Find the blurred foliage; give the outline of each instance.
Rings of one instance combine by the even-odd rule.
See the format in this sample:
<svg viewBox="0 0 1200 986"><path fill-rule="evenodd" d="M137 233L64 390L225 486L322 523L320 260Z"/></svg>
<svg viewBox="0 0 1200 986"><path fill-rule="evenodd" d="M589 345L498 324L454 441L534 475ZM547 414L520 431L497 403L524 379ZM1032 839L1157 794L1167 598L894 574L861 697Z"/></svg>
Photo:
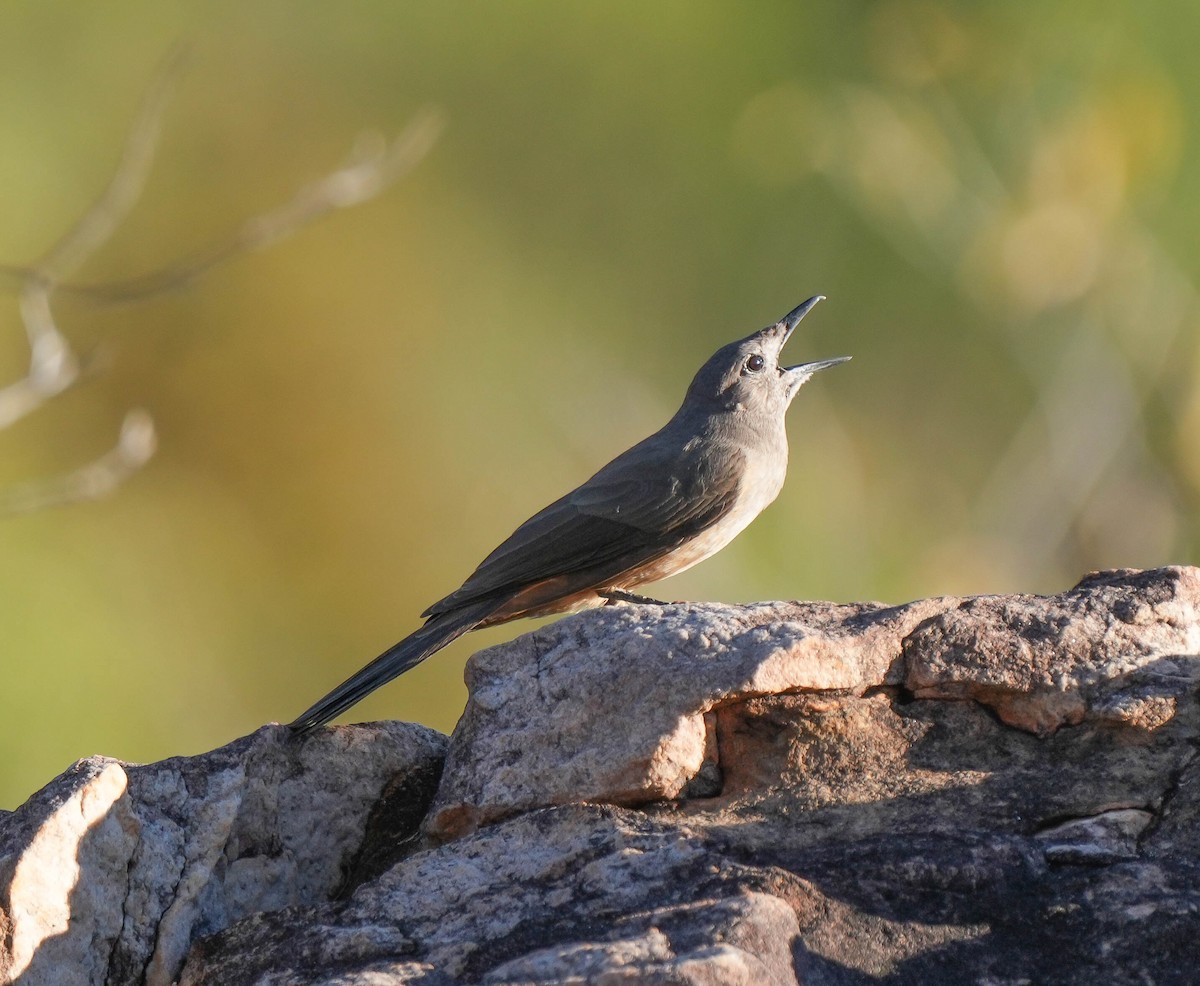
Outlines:
<svg viewBox="0 0 1200 986"><path fill-rule="evenodd" d="M793 406L791 480L777 504L719 557L656 589L665 598L909 598L938 593L1062 590L1090 569L1193 561L1200 473L1200 367L1195 341L1200 175L1192 133L1200 116L1196 5L885 2L824 4L410 2L65 4L7 3L0 32L0 261L30 263L86 208L110 175L131 117L159 62L180 37L194 45L144 199L114 241L87 266L86 279L127 277L190 251L338 165L360 130L399 131L422 104L442 106L450 127L429 158L383 197L224 266L184 289L121 307L61 299L59 324L83 352L100 354L105 370L1 435L0 484L65 473L109 447L128 407L146 406L159 425L160 453L110 499L0 521L5 671L0 696L0 804L12 806L77 757L100 751L136 761L199 751L295 713L404 633L520 521L666 420L695 369L720 344L769 323L813 292L829 295L788 347L795 361L852 353L856 361L813 381ZM471 651L530 628L514 624L470 636L355 709L354 717L407 717L449 730L462 706L461 665ZM15 300L0 308L0 370L18 378L27 359Z"/></svg>

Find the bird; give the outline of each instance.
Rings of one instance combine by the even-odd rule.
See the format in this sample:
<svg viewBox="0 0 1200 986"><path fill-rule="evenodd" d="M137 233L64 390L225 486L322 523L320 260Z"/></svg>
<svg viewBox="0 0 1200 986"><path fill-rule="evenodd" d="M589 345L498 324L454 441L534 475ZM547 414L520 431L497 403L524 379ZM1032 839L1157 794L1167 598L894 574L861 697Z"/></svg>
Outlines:
<svg viewBox="0 0 1200 986"><path fill-rule="evenodd" d="M469 631L521 618L570 613L608 603L656 603L630 589L682 572L719 551L776 499L784 484L789 453L784 414L800 389L816 372L851 359L845 356L781 367L780 352L800 321L824 296L806 300L775 323L719 349L697 372L678 411L662 428L612 460L581 485L530 517L480 563L460 587L425 609L423 625L377 657L290 723L291 731L302 735L334 718L374 691Z"/></svg>

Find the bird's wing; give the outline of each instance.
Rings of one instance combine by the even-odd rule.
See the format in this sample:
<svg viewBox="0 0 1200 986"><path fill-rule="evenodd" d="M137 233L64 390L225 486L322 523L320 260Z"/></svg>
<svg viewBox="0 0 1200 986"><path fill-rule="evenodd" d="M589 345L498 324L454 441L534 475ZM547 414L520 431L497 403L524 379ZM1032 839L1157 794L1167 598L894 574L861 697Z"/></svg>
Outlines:
<svg viewBox="0 0 1200 986"><path fill-rule="evenodd" d="M504 594L550 578L588 572L593 585L658 558L718 520L733 501L741 471L741 452L730 448L725 455L701 455L698 443L681 446L655 435L616 458L583 485L534 515L489 555L458 590L431 606L423 616L447 612L487 596Z"/></svg>

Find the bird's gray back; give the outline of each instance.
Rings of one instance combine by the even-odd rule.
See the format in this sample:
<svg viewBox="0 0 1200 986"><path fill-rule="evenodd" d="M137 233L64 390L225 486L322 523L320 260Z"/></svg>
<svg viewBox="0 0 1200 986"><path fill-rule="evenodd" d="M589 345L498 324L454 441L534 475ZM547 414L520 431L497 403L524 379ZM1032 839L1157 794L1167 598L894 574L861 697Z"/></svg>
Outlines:
<svg viewBox="0 0 1200 986"><path fill-rule="evenodd" d="M426 610L425 617L451 611L489 596L500 597L546 579L568 577L581 588L605 585L633 570L645 574L630 585L662 577L654 567L661 560L665 575L688 568L727 544L779 493L787 467L787 443L780 424L779 437L751 441L746 421L725 421L723 415L686 415L684 407L665 427L619 455L586 482L528 519L484 560L461 587ZM684 559L675 554L685 542L695 542Z"/></svg>
<svg viewBox="0 0 1200 986"><path fill-rule="evenodd" d="M461 587L426 610L426 616L449 611L489 595L501 595L534 582L577 573L596 584L670 553L682 543L715 524L738 502L746 455L735 438L707 428L704 419L692 424L678 415L661 430L620 455L582 485L532 516L487 557Z"/></svg>

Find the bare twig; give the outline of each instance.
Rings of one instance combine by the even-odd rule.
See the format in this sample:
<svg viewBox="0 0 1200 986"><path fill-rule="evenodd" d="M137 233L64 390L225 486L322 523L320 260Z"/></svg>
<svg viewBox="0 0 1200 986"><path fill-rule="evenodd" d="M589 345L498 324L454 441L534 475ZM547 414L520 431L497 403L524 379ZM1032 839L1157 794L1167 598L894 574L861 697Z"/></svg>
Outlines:
<svg viewBox="0 0 1200 986"><path fill-rule="evenodd" d="M99 499L111 493L124 481L148 462L156 450L157 439L153 418L141 408L128 411L123 422L117 444L98 459L61 477L16 485L0 492L0 514L24 513L84 501Z"/></svg>
<svg viewBox="0 0 1200 986"><path fill-rule="evenodd" d="M136 203L146 183L162 128L163 115L184 66L185 49L177 48L170 54L147 92L127 139L117 166L108 184L96 201L52 247L34 269L34 278L55 287L110 238Z"/></svg>
<svg viewBox="0 0 1200 986"><path fill-rule="evenodd" d="M163 65L143 101L112 179L100 197L36 264L20 273L20 310L30 347L30 365L25 377L0 389L0 428L8 427L72 385L79 379L79 361L66 337L58 329L51 307L51 297L63 278L68 276L111 236L141 193L152 160L164 110L183 63L183 49L176 49Z"/></svg>
<svg viewBox="0 0 1200 986"><path fill-rule="evenodd" d="M66 279L112 235L139 199L150 171L166 107L183 65L185 52L182 46L170 55L146 94L111 180L99 198L33 266L0 265L0 274L19 286L20 312L30 346L30 365L24 377L0 389L0 429L10 426L79 381L82 364L64 334L58 329L51 306L52 295L66 293L101 303L126 303L186 285L232 257L273 244L332 211L360 204L378 195L425 157L444 126L439 112L425 108L391 144L378 134L362 135L344 166L307 186L281 207L248 220L238 229L188 258L132 279L91 284L69 284ZM96 461L65 476L0 491L0 515L104 496L149 460L155 450L154 424L146 411L128 413L117 446Z"/></svg>
<svg viewBox="0 0 1200 986"><path fill-rule="evenodd" d="M366 132L358 138L345 165L305 187L280 208L248 220L234 232L197 251L192 257L133 278L96 283L59 283L57 292L101 303L121 303L140 300L187 285L228 259L271 245L335 210L351 207L375 197L415 166L429 151L445 126L441 112L429 107L422 109L391 144L376 132ZM0 264L0 276L16 279L27 278L33 272L21 267Z"/></svg>

